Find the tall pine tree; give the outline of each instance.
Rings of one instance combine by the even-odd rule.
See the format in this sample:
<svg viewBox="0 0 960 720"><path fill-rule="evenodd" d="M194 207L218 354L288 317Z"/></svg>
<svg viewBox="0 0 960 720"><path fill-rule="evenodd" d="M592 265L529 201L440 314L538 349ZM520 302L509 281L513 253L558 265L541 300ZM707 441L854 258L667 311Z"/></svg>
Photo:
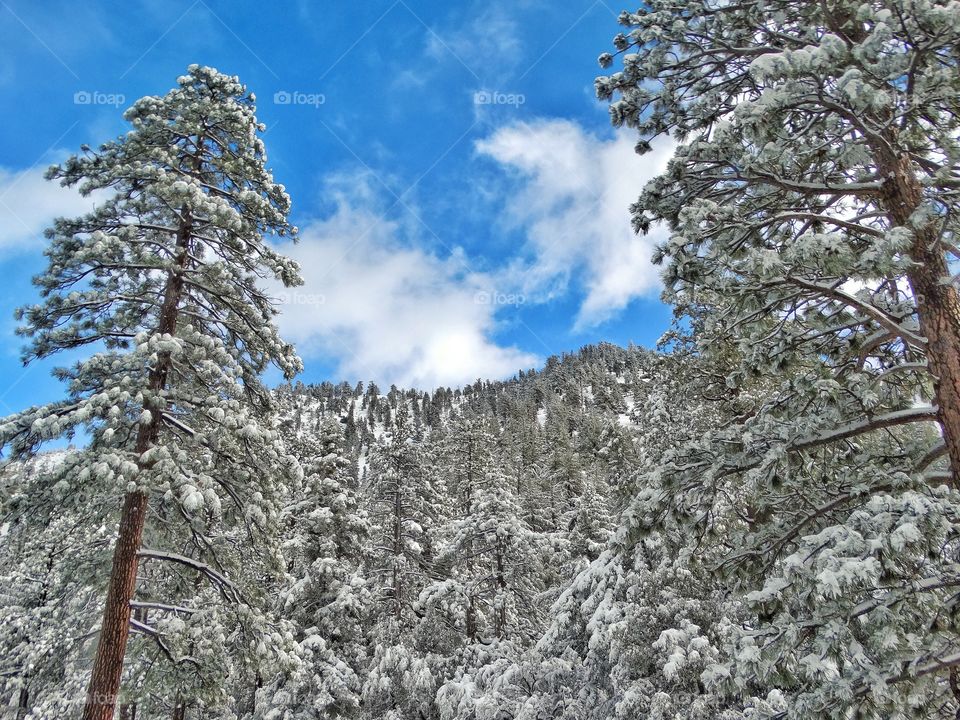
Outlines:
<svg viewBox="0 0 960 720"><path fill-rule="evenodd" d="M952 717L960 706L956 669L960 664L960 636L956 608L960 451L960 306L955 277L960 113L960 12L954 2L852 2L652 2L619 18L626 30L613 40L623 68L597 80L598 94L610 100L613 123L638 128L640 152L668 133L681 142L665 173L650 182L632 211L638 231L662 220L671 230L655 256L663 264L667 298L695 332L695 348L723 377L715 395L731 403L733 418L669 454L635 497L622 533L667 531L707 558L717 553L713 567L742 589L753 613L731 640L730 659L703 675L707 685L746 695L755 682L771 692L768 710L794 717Z"/></svg>
<svg viewBox="0 0 960 720"><path fill-rule="evenodd" d="M151 505L164 522L222 518L252 537L270 538L276 511L271 499L288 463L275 430L259 420L272 404L257 376L272 362L289 377L300 369L300 361L274 330L274 301L261 289L261 279L275 278L287 285L299 283L297 266L272 250L265 238L296 234L286 220L290 199L269 173L252 96L236 78L193 65L166 96L141 98L124 114L132 129L121 137L51 168L47 176L87 194L98 190L108 198L85 216L58 220L49 231L48 268L35 279L43 300L20 311L21 333L30 339L25 362L65 350L89 346L92 356L57 374L69 385L66 399L9 417L0 429L0 441L18 456L28 454L42 442L86 427L92 438L82 464L70 463L59 481L69 492L95 482L101 492L122 499L119 528L83 720L112 718L120 684L140 559L172 563L213 583L219 593L240 600L245 591L204 556L216 552L201 521L191 536L195 554L140 547Z"/></svg>

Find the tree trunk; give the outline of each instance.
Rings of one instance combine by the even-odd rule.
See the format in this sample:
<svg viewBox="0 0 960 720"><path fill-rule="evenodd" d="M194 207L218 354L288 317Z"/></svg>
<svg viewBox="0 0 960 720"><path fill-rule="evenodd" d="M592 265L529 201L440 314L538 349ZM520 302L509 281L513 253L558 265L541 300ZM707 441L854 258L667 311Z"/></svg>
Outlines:
<svg viewBox="0 0 960 720"><path fill-rule="evenodd" d="M138 559L148 506L148 497L145 491L139 489L126 493L113 559L100 635L81 720L113 720L121 683L124 657L128 638L131 613L130 603L134 593L138 567ZM183 207L178 228L174 264L168 273L158 323L158 333L173 335L176 330L183 289L183 272L187 262L192 226L189 210ZM134 452L141 457L154 445L159 435L163 406L147 407L152 413L151 422L139 425ZM171 360L169 353L160 353L155 367L150 371L148 383L151 398L156 399L167 386Z"/></svg>
<svg viewBox="0 0 960 720"><path fill-rule="evenodd" d="M498 547L496 551L496 582L499 595L495 618L495 628L496 636L500 639L504 639L506 634L506 610L505 606L506 584L504 574L503 551L498 540Z"/></svg>
<svg viewBox="0 0 960 720"><path fill-rule="evenodd" d="M30 708L29 697L29 689L25 678L18 694L18 705L15 717L16 720L22 720L28 713Z"/></svg>
<svg viewBox="0 0 960 720"><path fill-rule="evenodd" d="M172 720L185 720L186 714L186 705L178 692L175 702L172 715Z"/></svg>
<svg viewBox="0 0 960 720"><path fill-rule="evenodd" d="M401 561L400 557L403 553L402 536L402 506L400 480L398 475L394 498L394 525L393 550L394 554L393 565L393 578L394 608L395 618L399 621L402 616L402 581L398 565Z"/></svg>
<svg viewBox="0 0 960 720"><path fill-rule="evenodd" d="M929 370L934 379L934 394L941 428L950 461L955 486L960 463L960 300L956 287L947 281L951 275L942 249L939 245L937 222L928 222L926 226L917 230L909 256L916 264L908 274L909 283L917 305L921 332L927 340L926 354ZM880 162L880 170L886 177L882 196L889 216L896 226L908 226L912 215L922 202L922 190L907 155Z"/></svg>
<svg viewBox="0 0 960 720"><path fill-rule="evenodd" d="M120 706L119 715L120 720L136 720L137 710L137 705L134 701L133 703L125 703Z"/></svg>
<svg viewBox="0 0 960 720"><path fill-rule="evenodd" d="M138 705L135 699L129 700L119 706L119 720L136 720L138 709ZM132 616L134 620L145 625L148 624L149 618L148 608L138 607L132 610Z"/></svg>
<svg viewBox="0 0 960 720"><path fill-rule="evenodd" d="M466 613L466 630L467 638L471 643L475 641L477 629L475 605L474 599L471 595Z"/></svg>
<svg viewBox="0 0 960 720"><path fill-rule="evenodd" d="M920 259L919 252L911 256L921 264L909 277L911 288L917 300L921 330L928 342L926 355L930 371L934 378L934 390L942 434L948 453L955 486L960 465L960 304L956 288L940 281L949 274L942 253L934 251L926 259ZM931 233L921 233L918 245L926 244L926 237Z"/></svg>
<svg viewBox="0 0 960 720"><path fill-rule="evenodd" d="M112 720L122 674L124 653L128 636L131 611L130 602L133 596L138 566L137 553L139 549L147 511L147 494L139 490L126 494L120 522L119 535L116 543L100 637L83 714L83 720Z"/></svg>

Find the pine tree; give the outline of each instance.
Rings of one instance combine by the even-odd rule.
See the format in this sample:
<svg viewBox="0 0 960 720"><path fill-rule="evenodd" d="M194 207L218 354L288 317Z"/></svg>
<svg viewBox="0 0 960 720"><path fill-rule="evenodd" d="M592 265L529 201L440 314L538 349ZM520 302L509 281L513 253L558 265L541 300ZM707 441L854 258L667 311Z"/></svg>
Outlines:
<svg viewBox="0 0 960 720"><path fill-rule="evenodd" d="M435 527L442 514L439 504L442 494L426 470L422 450L413 440L411 422L406 405L400 405L389 443L377 449L371 458L368 483L371 508L372 542L367 574L376 585L375 600L379 606L371 635L372 655L364 692L366 712L372 717L431 717L435 682L429 665L414 643L412 633L417 623L417 600L432 571Z"/></svg>
<svg viewBox="0 0 960 720"><path fill-rule="evenodd" d="M398 421L389 444L372 457L369 482L371 498L374 506L371 513L374 526L374 548L371 574L382 582L380 600L386 604L387 614L400 621L409 616L411 602L416 598L418 579L428 571L427 544L427 531L435 516L436 496L424 473L420 449L412 441L408 415L404 408L398 414Z"/></svg>
<svg viewBox="0 0 960 720"><path fill-rule="evenodd" d="M0 555L0 646L3 650L2 670L3 688L13 707L6 707L19 720L27 715L53 717L76 712L69 700L83 694L88 663L83 650L99 607L99 571L108 562L111 536L107 528L114 510L95 486L81 492L67 493L66 483L57 485L75 459L65 452L40 455L28 462L9 464L3 472L3 551Z"/></svg>
<svg viewBox="0 0 960 720"><path fill-rule="evenodd" d="M370 529L366 514L359 506L356 492L355 465L350 459L339 423L328 417L323 421L319 437L303 440L296 452L305 472L303 487L297 491L281 515L284 528L284 556L288 564L289 586L280 593L277 612L294 625L301 659L292 672L279 675L261 691L261 713L270 718L347 718L359 716L367 660L364 633L372 602L366 579L361 572Z"/></svg>
<svg viewBox="0 0 960 720"><path fill-rule="evenodd" d="M299 282L297 266L273 251L263 238L296 233L286 220L290 199L268 172L252 96L235 78L195 65L166 96L141 98L124 115L133 127L126 135L51 168L47 176L86 194L98 189L110 196L90 213L76 219L59 219L49 231L48 268L35 279L44 301L21 310L22 333L31 340L25 362L77 347L91 347L93 356L57 373L68 385L68 398L9 417L0 430L0 441L22 457L44 441L87 427L92 437L79 471L71 470L58 480L72 493L91 481L123 502L106 603L83 718L111 719L119 690L140 558L175 564L213 582L218 593L240 600L245 591L200 557L215 551L224 523L231 533L269 539L275 516L273 501L288 464L276 431L259 420L272 404L257 375L273 362L290 378L301 366L298 357L276 336L273 302L258 285L261 278L274 277L288 285ZM150 505L169 523L178 517L198 527L184 530L195 555L140 547ZM155 538L165 538L166 528L158 527ZM146 628L161 643L159 631Z"/></svg>
<svg viewBox="0 0 960 720"><path fill-rule="evenodd" d="M732 419L668 453L633 501L622 532L661 530L688 537L692 547L719 551L716 567L741 588L753 614L730 640L729 659L703 676L708 685L742 695L758 682L771 693L768 711L796 717L952 717L960 706L955 692L960 643L955 617L957 485L960 449L960 306L950 266L960 254L955 244L960 77L957 72L958 9L949 2L709 2L684 5L655 0L619 19L627 29L613 41L624 67L596 81L599 96L610 100L613 123L638 128L642 153L661 135L671 134L681 142L666 172L649 183L633 210L638 231L663 220L672 232L655 256L664 265L665 295L694 332L693 346L720 376L714 398L730 407Z"/></svg>
<svg viewBox="0 0 960 720"><path fill-rule="evenodd" d="M522 517L522 511L504 474L489 466L477 480L471 506L458 512L443 533L446 542L438 560L446 570L445 577L426 590L420 604L434 607L448 616L445 622L457 625L462 639L469 643L511 640L524 645L537 633L540 610L535 600L539 592L540 569L538 563L543 551L541 538L527 526Z"/></svg>

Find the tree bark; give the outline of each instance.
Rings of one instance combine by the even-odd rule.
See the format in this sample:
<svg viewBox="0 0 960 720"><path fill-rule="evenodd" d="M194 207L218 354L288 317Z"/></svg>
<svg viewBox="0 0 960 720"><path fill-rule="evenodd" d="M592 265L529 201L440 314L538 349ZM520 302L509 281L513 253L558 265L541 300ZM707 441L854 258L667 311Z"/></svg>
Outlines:
<svg viewBox="0 0 960 720"><path fill-rule="evenodd" d="M147 495L140 490L126 494L120 522L119 533L115 548L101 631L83 715L84 720L112 720L120 685L125 649L129 633L130 605L135 585L138 565L137 558L145 522L147 507Z"/></svg>
<svg viewBox="0 0 960 720"><path fill-rule="evenodd" d="M178 691L173 709L172 720L185 720L186 714L186 704Z"/></svg>
<svg viewBox="0 0 960 720"><path fill-rule="evenodd" d="M960 300L955 287L943 283L941 279L947 277L947 266L941 253L926 253L935 256L921 259L919 247L914 257L921 264L909 277L911 287L917 301L921 330L928 340L927 355L929 369L934 378L934 392L938 409L938 417L949 459L955 487L960 463ZM927 233L922 233L917 245L924 245Z"/></svg>
<svg viewBox="0 0 960 720"><path fill-rule="evenodd" d="M136 702L128 703L121 704L119 711L119 720L136 720L138 707Z"/></svg>
<svg viewBox="0 0 960 720"><path fill-rule="evenodd" d="M17 711L15 717L16 720L22 720L28 713L30 708L29 697L29 689L27 685L26 679L24 679L18 695L18 702Z"/></svg>
<svg viewBox="0 0 960 720"><path fill-rule="evenodd" d="M498 539L496 554L496 580L499 596L499 604L496 610L495 621L495 628L496 636L500 639L504 639L506 634L506 611L505 604L506 584L504 575L503 550Z"/></svg>
<svg viewBox="0 0 960 720"><path fill-rule="evenodd" d="M466 614L466 633L468 641L474 642L476 638L477 627L474 597L470 596Z"/></svg>
<svg viewBox="0 0 960 720"><path fill-rule="evenodd" d="M120 520L100 635L81 720L113 720L119 693L131 615L131 603L134 593L138 567L138 552L141 546L149 498L144 490L137 489L126 494ZM192 226L189 209L183 208L178 228L174 264L167 276L158 324L158 333L172 335L176 332L180 304L183 292L183 272L187 262ZM159 406L145 408L152 412L151 421L139 425L135 447L136 454L140 457L155 445L162 422L161 412L164 408ZM157 399L167 386L171 362L170 353L160 353L155 367L150 371L148 383L151 398ZM146 469L146 465L140 463L140 470Z"/></svg>
<svg viewBox="0 0 960 720"><path fill-rule="evenodd" d="M949 458L955 487L960 469L960 299L956 286L948 281L950 274L945 255L939 243L939 233L936 222L928 222L925 226L916 230L910 255L916 266L908 273L908 279L917 307L921 332L927 340L926 354L929 369L934 381L934 395L938 411L938 419ZM911 216L922 203L922 189L907 155L881 159L879 167L886 178L883 191L883 200L888 214L895 226L909 226Z"/></svg>

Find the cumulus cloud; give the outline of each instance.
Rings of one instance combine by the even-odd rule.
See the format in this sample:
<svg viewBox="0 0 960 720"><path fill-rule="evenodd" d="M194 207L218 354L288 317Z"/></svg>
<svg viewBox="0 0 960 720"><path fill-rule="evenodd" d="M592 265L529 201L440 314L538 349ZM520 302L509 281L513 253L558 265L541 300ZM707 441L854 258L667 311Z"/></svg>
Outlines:
<svg viewBox="0 0 960 720"><path fill-rule="evenodd" d="M515 347L505 347L494 341L496 306L489 302L490 277L471 271L461 252L444 258L403 242L403 229L373 209L341 200L336 212L327 219L304 226L299 245L285 244L280 250L300 262L306 285L292 290L271 289L283 301L279 325L285 338L295 343L303 357L335 357L338 377L366 379L408 387L431 387L462 384L481 378L505 377L540 363L540 359Z"/></svg>
<svg viewBox="0 0 960 720"><path fill-rule="evenodd" d="M44 245L43 231L56 216L73 216L88 212L94 208L94 199L84 198L73 189L59 187L59 183L43 179L44 168L15 171L0 168L0 252L7 253L26 250L36 250Z"/></svg>
<svg viewBox="0 0 960 720"><path fill-rule="evenodd" d="M567 291L571 284L583 287L584 294L575 323L576 329L594 325L611 318L634 298L659 292L659 276L650 259L653 247L663 236L664 230L655 230L645 237L635 235L630 225L629 206L637 199L646 181L663 170L675 146L668 140L655 145L653 152L640 157L633 152L635 136L627 130L608 140L591 135L575 122L564 120L541 120L507 125L476 144L477 152L512 170L515 177L506 204L508 223L523 230L527 242L521 259L513 263L508 274L530 294L538 293L545 299Z"/></svg>

